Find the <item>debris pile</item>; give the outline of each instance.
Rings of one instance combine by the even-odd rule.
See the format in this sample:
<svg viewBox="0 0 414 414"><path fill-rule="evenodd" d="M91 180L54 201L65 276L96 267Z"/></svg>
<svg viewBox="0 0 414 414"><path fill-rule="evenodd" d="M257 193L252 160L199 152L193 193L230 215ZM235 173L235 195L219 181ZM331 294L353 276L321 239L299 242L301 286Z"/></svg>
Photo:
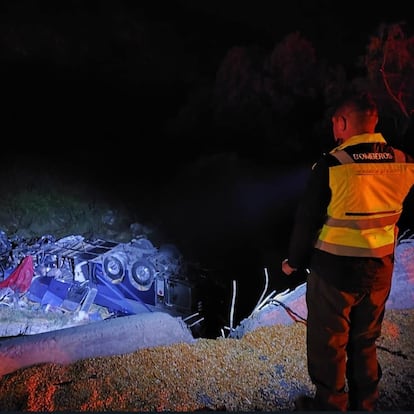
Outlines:
<svg viewBox="0 0 414 414"><path fill-rule="evenodd" d="M9 240L4 232L0 232L0 311L0 323L0 336L5 337L44 332L77 325L105 320L109 318L130 315L141 315L157 312L165 313L184 320L191 329L203 322L201 292L199 281L184 262L181 255L174 245L166 244L157 249L147 237L134 238L128 243L119 243L100 239L88 240L79 235L72 235L56 240L51 235L46 235L36 240ZM4 315L11 316L8 308L13 309L20 319L15 323ZM41 319L42 323L35 316Z"/></svg>

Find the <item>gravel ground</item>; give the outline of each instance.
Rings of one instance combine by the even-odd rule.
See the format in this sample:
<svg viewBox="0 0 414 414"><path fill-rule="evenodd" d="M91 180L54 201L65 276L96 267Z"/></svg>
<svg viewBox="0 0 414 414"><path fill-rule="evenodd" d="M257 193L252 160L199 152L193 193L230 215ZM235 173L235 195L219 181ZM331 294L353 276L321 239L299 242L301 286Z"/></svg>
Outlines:
<svg viewBox="0 0 414 414"><path fill-rule="evenodd" d="M276 325L257 328L238 339L225 338L209 339L199 339L194 343L186 343L142 349L129 354L85 359L69 365L43 364L23 369L3 376L0 381L0 407L5 411L190 411L206 410L227 411L284 411L293 409L293 401L300 394L312 394L313 388L307 375L305 349L306 324L298 322L292 325ZM378 342L379 347L378 354L383 370L379 411L414 410L414 363L413 336L414 310L387 310L382 335Z"/></svg>

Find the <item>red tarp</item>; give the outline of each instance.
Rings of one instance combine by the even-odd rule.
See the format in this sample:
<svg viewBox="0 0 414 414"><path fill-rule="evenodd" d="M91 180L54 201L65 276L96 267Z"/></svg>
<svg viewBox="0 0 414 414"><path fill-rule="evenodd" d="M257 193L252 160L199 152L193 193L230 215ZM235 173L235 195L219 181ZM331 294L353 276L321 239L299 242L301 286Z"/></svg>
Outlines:
<svg viewBox="0 0 414 414"><path fill-rule="evenodd" d="M29 288L31 284L34 272L33 267L33 260L31 255L25 257L16 269L4 280L0 282L0 288L9 287L15 291L15 292L22 293L26 292Z"/></svg>

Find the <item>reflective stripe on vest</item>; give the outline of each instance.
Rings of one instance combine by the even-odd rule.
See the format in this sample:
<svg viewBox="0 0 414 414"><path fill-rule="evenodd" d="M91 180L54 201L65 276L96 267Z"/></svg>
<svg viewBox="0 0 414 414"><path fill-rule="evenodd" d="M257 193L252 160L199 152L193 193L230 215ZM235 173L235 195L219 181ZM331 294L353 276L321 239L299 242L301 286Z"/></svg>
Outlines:
<svg viewBox="0 0 414 414"><path fill-rule="evenodd" d="M341 164L329 168L329 183L332 193L331 201L328 207L328 217L319 235L315 247L333 254L348 256L365 257L381 257L393 253L396 239L396 224L402 212L402 204L405 198L414 182L414 165L405 163L405 156L402 152L395 150L395 162L377 163L373 162L363 163L355 163L350 155L342 150L330 153L337 158Z"/></svg>

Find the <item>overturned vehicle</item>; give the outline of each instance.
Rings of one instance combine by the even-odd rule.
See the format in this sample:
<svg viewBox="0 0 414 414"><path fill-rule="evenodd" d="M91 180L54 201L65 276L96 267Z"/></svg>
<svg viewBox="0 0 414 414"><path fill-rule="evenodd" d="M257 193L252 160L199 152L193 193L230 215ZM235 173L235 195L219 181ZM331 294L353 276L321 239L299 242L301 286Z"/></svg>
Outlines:
<svg viewBox="0 0 414 414"><path fill-rule="evenodd" d="M0 232L0 310L3 305L9 307L17 306L38 308L45 312L55 312L86 315L90 321L106 318L154 312L164 312L176 317L182 318L195 335L199 336L203 329L202 276L183 261L181 254L174 245L166 244L157 248L145 237L133 239L128 243L120 243L101 239L89 240L79 235L72 235L56 240L50 235L43 236L39 239L30 241L9 239L4 232Z"/></svg>

